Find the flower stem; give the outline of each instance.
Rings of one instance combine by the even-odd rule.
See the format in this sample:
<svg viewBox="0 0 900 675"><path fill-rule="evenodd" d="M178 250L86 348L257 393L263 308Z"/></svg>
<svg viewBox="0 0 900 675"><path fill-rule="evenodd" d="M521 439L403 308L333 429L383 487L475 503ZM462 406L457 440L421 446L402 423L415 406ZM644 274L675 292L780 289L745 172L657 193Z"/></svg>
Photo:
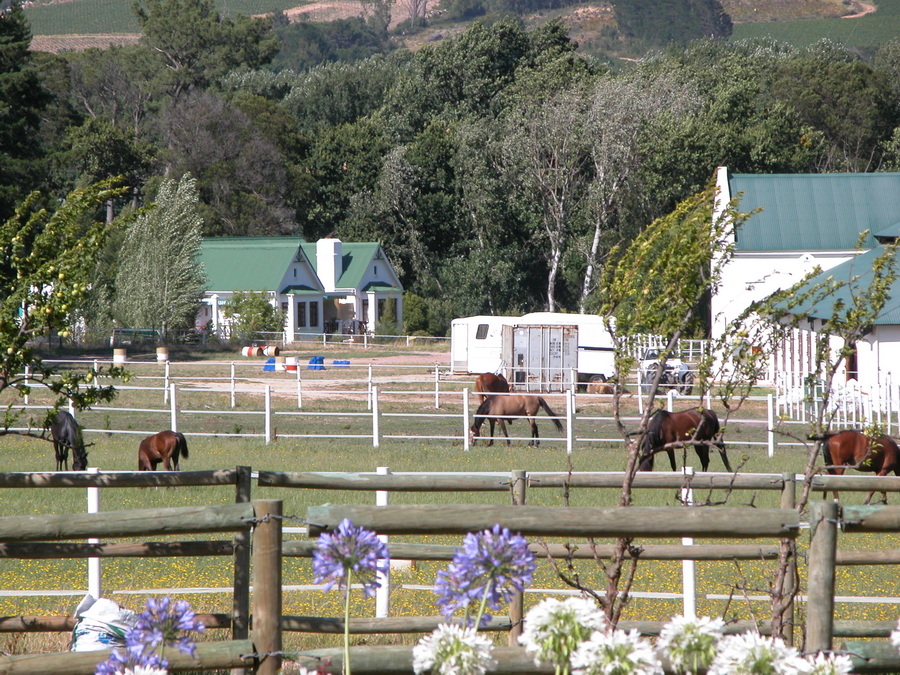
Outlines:
<svg viewBox="0 0 900 675"><path fill-rule="evenodd" d="M352 570L347 568L347 584L345 602L344 631L344 654L343 671L344 675L351 675L349 645L349 627L350 605L350 597Z"/></svg>
<svg viewBox="0 0 900 675"><path fill-rule="evenodd" d="M493 579L489 579L485 587L474 626L477 631L480 626L480 622L486 608L487 598L493 583Z"/></svg>

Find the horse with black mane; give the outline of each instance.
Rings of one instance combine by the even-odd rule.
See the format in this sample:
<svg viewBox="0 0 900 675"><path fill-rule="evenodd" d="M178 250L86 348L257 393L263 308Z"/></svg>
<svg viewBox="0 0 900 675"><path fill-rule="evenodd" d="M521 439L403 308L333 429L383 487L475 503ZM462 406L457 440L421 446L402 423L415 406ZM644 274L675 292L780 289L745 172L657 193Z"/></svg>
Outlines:
<svg viewBox="0 0 900 675"><path fill-rule="evenodd" d="M531 437L532 441L529 445L539 446L539 436L536 417L541 408L550 416L557 429L562 431L563 427L553 411L542 397L533 395L512 394L514 395L494 395L487 398L481 403L476 412L473 423L470 428L470 442L474 445L480 436L480 430L485 420L489 420L491 437L487 445L491 446L493 441L495 422L499 422L500 427L506 437L507 446L511 445L506 427L506 422L512 423L515 418L526 417L531 427Z"/></svg>
<svg viewBox="0 0 900 675"><path fill-rule="evenodd" d="M652 471L656 452L666 451L673 471L677 471L674 448L693 445L701 463L702 471L708 471L710 446L716 446L728 472L733 472L727 456L724 442L721 437L719 420L715 412L709 409L693 409L675 412L660 409L655 412L641 441L639 471Z"/></svg>
<svg viewBox="0 0 900 675"><path fill-rule="evenodd" d="M878 476L885 476L892 472L900 477L900 448L893 438L884 434L871 437L860 431L854 430L842 430L809 435L808 439L822 442L822 450L827 472L832 475L843 475L846 469L850 468L863 472L874 472ZM865 503L869 504L875 491L868 493ZM887 503L886 492L882 492L883 502ZM834 498L838 499L838 493L834 490Z"/></svg>
<svg viewBox="0 0 900 675"><path fill-rule="evenodd" d="M69 449L73 450L73 471L84 471L87 467L87 454L81 429L71 414L64 410L59 410L50 426L50 433L53 442L57 471L68 470Z"/></svg>
<svg viewBox="0 0 900 675"><path fill-rule="evenodd" d="M188 449L185 437L182 433L169 430L166 430L142 439L139 448L139 471L154 471L161 462L166 471L171 471L174 464L174 470L179 471L179 456L188 457Z"/></svg>
<svg viewBox="0 0 900 675"><path fill-rule="evenodd" d="M482 373L476 378L474 388L479 397L479 403L483 403L489 396L495 393L509 393L510 389L508 382L502 374L486 373Z"/></svg>

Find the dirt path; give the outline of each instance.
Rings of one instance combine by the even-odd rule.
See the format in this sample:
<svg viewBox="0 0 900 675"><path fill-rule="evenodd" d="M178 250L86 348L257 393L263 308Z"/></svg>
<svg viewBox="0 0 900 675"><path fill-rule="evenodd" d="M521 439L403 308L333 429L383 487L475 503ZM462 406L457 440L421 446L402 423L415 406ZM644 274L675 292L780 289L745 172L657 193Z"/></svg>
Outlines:
<svg viewBox="0 0 900 675"><path fill-rule="evenodd" d="M876 7L871 4L860 2L855 3L855 5L860 8L860 11L851 15L846 15L840 18L847 19L852 19L861 17L876 11Z"/></svg>

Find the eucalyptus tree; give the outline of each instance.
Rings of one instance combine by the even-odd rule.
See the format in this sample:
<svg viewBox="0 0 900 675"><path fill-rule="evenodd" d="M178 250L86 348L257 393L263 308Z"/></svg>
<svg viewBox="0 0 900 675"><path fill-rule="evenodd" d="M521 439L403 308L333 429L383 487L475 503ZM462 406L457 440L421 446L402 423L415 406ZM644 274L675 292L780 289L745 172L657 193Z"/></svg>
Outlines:
<svg viewBox="0 0 900 675"><path fill-rule="evenodd" d="M166 179L161 183L153 205L139 215L128 228L121 254L116 279L115 314L121 326L159 330L164 337L172 330L192 327L206 280L202 267L197 263L201 242L202 221L198 211L199 197L196 180L187 173L178 180Z"/></svg>

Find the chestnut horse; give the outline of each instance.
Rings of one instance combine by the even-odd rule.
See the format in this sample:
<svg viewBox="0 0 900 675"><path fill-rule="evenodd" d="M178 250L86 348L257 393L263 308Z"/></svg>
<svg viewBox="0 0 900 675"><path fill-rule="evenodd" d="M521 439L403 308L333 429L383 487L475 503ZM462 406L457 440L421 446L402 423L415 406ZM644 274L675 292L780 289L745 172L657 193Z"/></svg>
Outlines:
<svg viewBox="0 0 900 675"><path fill-rule="evenodd" d="M716 413L709 409L693 409L676 412L671 412L661 409L656 411L650 421L646 433L641 441L639 470L650 472L653 468L655 454L664 450L668 454L672 471L677 471L674 448L693 445L701 463L702 471L707 471L709 463L709 454L711 444L717 448L728 472L732 471L720 433L720 425Z"/></svg>
<svg viewBox="0 0 900 675"><path fill-rule="evenodd" d="M542 397L517 394L505 396L488 396L480 405L475 414L474 421L470 428L470 441L473 446L476 442L480 435L480 430L485 420L489 420L491 437L487 445L491 446L493 441L495 422L499 422L500 427L506 437L508 447L510 442L505 423L514 421L515 417L526 417L531 425L531 437L532 441L529 445L539 446L539 434L535 417L541 408L550 416L557 429L561 431L563 427L553 411Z"/></svg>
<svg viewBox="0 0 900 675"><path fill-rule="evenodd" d="M57 471L68 470L69 449L73 450L73 471L84 471L87 467L87 454L81 430L71 413L60 409L50 427L50 431L53 442Z"/></svg>
<svg viewBox="0 0 900 675"><path fill-rule="evenodd" d="M154 471L159 464L163 463L165 470L170 471L173 464L175 470L179 471L179 455L188 458L188 449L185 437L182 433L166 430L143 439L140 444L139 451L139 471Z"/></svg>
<svg viewBox="0 0 900 675"><path fill-rule="evenodd" d="M475 392L477 392L479 397L479 403L483 403L492 393L509 393L509 383L502 374L486 373L478 375L475 381Z"/></svg>
<svg viewBox="0 0 900 675"><path fill-rule="evenodd" d="M828 473L832 475L843 475L847 467L863 472L874 472L878 476L885 476L892 472L900 477L900 447L891 437L883 434L872 438L857 430L843 430L808 436L810 440L822 441L822 450ZM875 491L869 493L864 503L868 505ZM886 493L882 491L883 501L887 503ZM838 499L838 493L834 490L834 498Z"/></svg>

